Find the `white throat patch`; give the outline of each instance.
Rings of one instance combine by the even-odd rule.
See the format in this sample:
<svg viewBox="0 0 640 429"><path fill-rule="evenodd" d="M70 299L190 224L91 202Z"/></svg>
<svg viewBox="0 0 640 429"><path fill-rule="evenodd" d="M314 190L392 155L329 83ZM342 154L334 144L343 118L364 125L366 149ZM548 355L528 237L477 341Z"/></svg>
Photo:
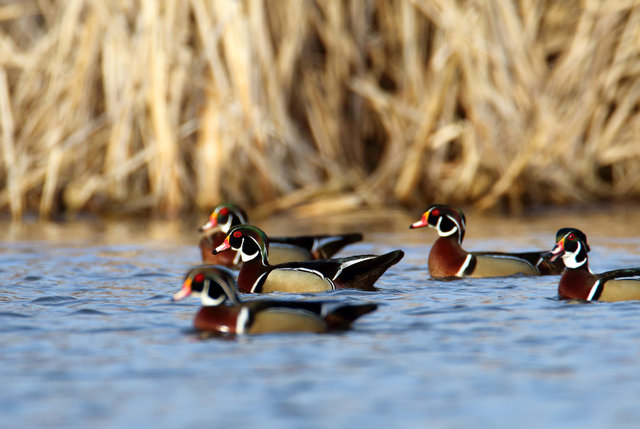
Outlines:
<svg viewBox="0 0 640 429"><path fill-rule="evenodd" d="M219 226L221 231L225 233L227 235L231 227L232 220L232 216L230 214L226 223Z"/></svg>
<svg viewBox="0 0 640 429"><path fill-rule="evenodd" d="M441 228L441 223L443 219L443 217L438 218L438 222L435 227L437 229L439 236L443 237L447 237L453 235L455 232L460 230L460 228L457 221L451 217L447 216L454 224L455 225L451 230L447 231L443 231Z"/></svg>
<svg viewBox="0 0 640 429"><path fill-rule="evenodd" d="M243 262L247 262L252 260L256 258L259 254L260 252L259 250L252 254L247 254L242 251L240 251L242 260Z"/></svg>
<svg viewBox="0 0 640 429"><path fill-rule="evenodd" d="M571 269L577 268L585 264L587 258L577 262L576 258L582 249L582 245L579 241L577 242L578 246L574 252L567 252L566 250L562 257L565 265L568 268L573 268Z"/></svg>
<svg viewBox="0 0 640 429"><path fill-rule="evenodd" d="M244 243L245 238L243 238L239 249L233 249L238 251L241 255L242 260L243 262L247 262L252 260L259 256L261 251L261 247L257 241L251 237L247 237L250 238L255 243L258 249L256 252L251 254L247 254L243 251Z"/></svg>
<svg viewBox="0 0 640 429"><path fill-rule="evenodd" d="M198 294L200 295L201 303L204 306L217 306L223 303L226 297L222 294L218 299L214 299L209 296L208 293L210 285L210 280L206 279L204 283L203 291L201 293L193 293L196 298Z"/></svg>

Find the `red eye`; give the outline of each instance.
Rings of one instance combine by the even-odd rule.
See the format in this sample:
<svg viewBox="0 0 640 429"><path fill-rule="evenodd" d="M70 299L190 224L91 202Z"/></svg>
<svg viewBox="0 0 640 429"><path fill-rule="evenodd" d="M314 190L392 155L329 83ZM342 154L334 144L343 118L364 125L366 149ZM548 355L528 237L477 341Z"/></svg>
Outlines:
<svg viewBox="0 0 640 429"><path fill-rule="evenodd" d="M227 215L228 213L228 209L226 208L222 208L219 213L221 215Z"/></svg>
<svg viewBox="0 0 640 429"><path fill-rule="evenodd" d="M431 214L435 216L439 216L440 214L440 213L439 209L433 209L431 212Z"/></svg>
<svg viewBox="0 0 640 429"><path fill-rule="evenodd" d="M242 236L242 233L239 231L235 231L233 234L234 237L238 238Z"/></svg>
<svg viewBox="0 0 640 429"><path fill-rule="evenodd" d="M205 277L203 273L199 273L195 275L193 279L194 282L197 283L203 282Z"/></svg>
<svg viewBox="0 0 640 429"><path fill-rule="evenodd" d="M572 232L571 234L569 234L567 238L570 240L575 240L576 237L575 236Z"/></svg>

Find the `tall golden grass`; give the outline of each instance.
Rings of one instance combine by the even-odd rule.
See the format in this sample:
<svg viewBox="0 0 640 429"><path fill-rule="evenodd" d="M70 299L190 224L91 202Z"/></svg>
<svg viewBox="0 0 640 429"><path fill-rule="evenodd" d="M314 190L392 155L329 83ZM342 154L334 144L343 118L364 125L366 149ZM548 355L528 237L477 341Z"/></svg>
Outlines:
<svg viewBox="0 0 640 429"><path fill-rule="evenodd" d="M640 197L640 2L631 0L539 2L534 0L368 0L356 1L246 0L71 0L65 1L7 0L0 2L0 120L2 148L0 207L16 217L33 210L45 218L58 211L96 211L177 213L229 200L264 212L295 207L302 213L321 213L400 204L420 208L433 201L473 204L483 209L502 204L516 210L527 204L552 204Z"/></svg>

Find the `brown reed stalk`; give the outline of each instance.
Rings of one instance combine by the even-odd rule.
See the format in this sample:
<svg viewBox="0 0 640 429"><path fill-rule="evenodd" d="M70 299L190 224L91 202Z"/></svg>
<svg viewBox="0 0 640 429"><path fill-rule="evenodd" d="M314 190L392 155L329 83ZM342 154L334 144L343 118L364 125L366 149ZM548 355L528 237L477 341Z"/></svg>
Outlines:
<svg viewBox="0 0 640 429"><path fill-rule="evenodd" d="M2 143L3 155L7 177L7 187L9 195L9 201L11 213L14 218L19 218L23 212L23 196L20 187L19 177L21 177L20 166L17 162L16 150L14 139L14 121L9 99L9 93L6 70L3 67L0 71L0 122L2 126Z"/></svg>
<svg viewBox="0 0 640 429"><path fill-rule="evenodd" d="M7 0L0 3L0 127L2 161L0 165L0 209L19 219L25 211L37 211L44 219L57 212L89 210L175 214L195 208L206 210L226 199L263 214L294 208L302 214L318 214L401 204L419 209L433 201L520 210L528 204L565 204L606 199L639 199L640 193L640 3L636 0L540 2L526 0L368 0L355 2L280 0L181 0L124 2Z"/></svg>

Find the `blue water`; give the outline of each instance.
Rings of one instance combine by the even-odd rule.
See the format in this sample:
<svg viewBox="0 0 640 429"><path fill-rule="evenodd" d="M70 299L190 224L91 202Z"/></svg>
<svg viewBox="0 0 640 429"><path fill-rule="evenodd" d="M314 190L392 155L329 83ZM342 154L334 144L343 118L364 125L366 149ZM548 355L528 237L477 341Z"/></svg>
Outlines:
<svg viewBox="0 0 640 429"><path fill-rule="evenodd" d="M5 226L0 254L0 313L2 346L0 350L0 428L136 428L247 427L280 428L370 427L375 428L577 427L586 428L639 427L640 416L640 302L582 304L556 300L557 277L480 279L445 282L428 280L425 255L436 234L432 231L405 231L405 223L367 235L367 241L347 248L343 254L376 253L402 247L408 255L378 281L379 292L341 291L297 298L381 303L379 310L358 320L351 331L335 334L283 334L223 339L202 337L191 329L192 318L200 304L194 299L172 304L169 297L179 289L184 270L198 261L197 236L187 227L161 223L82 224ZM470 221L466 248L505 250L552 246L555 229L544 224L527 225L526 221L507 221L507 237L493 233L506 225L502 219L484 219L475 230ZM595 236L590 235L592 267L598 271L640 263L640 235L612 238L594 221Z"/></svg>

